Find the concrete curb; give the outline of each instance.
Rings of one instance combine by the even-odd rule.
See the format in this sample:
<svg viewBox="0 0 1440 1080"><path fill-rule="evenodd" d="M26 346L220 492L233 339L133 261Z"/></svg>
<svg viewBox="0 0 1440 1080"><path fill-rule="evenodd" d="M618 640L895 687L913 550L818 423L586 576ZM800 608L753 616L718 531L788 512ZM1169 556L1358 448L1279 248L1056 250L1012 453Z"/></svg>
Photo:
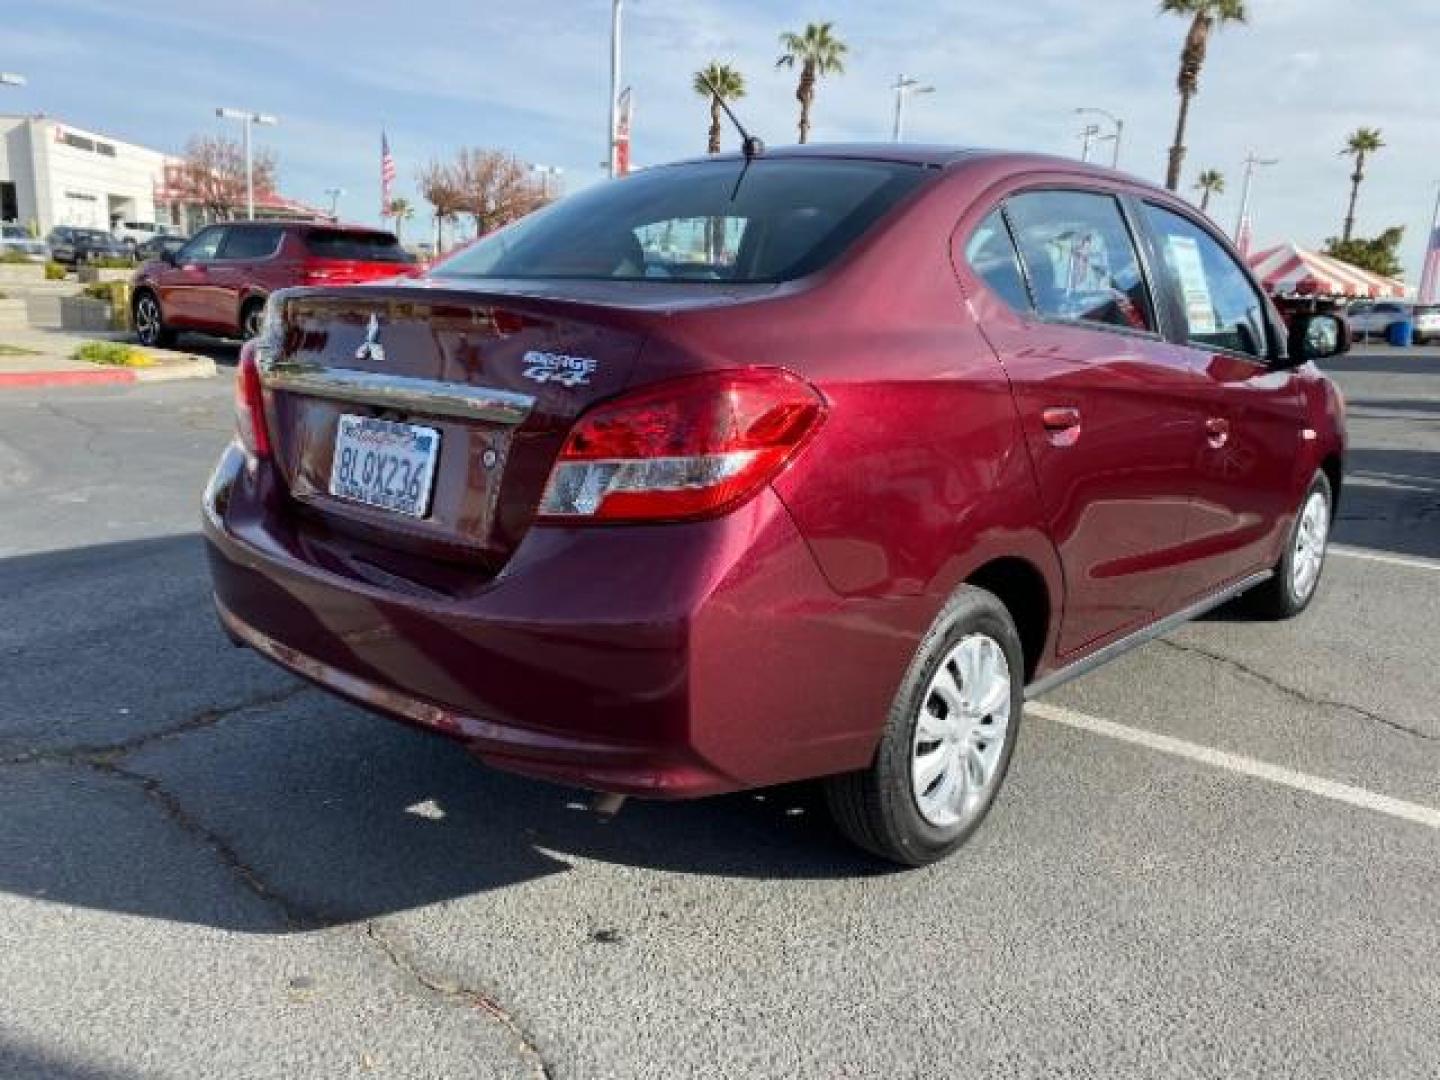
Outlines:
<svg viewBox="0 0 1440 1080"><path fill-rule="evenodd" d="M157 362L155 366L139 368L90 366L43 370L0 372L0 391L7 389L108 385L160 382L213 377L216 373L216 365L212 359L202 356L146 350Z"/></svg>

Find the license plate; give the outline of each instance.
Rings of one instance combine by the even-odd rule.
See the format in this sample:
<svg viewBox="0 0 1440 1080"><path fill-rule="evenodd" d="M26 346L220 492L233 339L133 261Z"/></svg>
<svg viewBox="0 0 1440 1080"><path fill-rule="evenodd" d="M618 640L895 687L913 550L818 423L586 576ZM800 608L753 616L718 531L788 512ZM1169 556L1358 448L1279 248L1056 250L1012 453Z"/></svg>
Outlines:
<svg viewBox="0 0 1440 1080"><path fill-rule="evenodd" d="M339 418L329 488L330 495L418 518L428 512L440 439L438 431L429 427L345 414Z"/></svg>

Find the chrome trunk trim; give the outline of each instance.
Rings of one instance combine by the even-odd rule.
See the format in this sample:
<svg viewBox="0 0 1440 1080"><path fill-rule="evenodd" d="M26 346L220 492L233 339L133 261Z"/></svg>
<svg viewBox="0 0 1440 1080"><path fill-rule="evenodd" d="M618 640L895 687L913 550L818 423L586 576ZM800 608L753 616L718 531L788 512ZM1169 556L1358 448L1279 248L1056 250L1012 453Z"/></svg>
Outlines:
<svg viewBox="0 0 1440 1080"><path fill-rule="evenodd" d="M293 393L426 415L485 421L513 426L523 422L534 408L535 398L528 394L447 382L296 362L281 361L261 368L262 379L268 388Z"/></svg>

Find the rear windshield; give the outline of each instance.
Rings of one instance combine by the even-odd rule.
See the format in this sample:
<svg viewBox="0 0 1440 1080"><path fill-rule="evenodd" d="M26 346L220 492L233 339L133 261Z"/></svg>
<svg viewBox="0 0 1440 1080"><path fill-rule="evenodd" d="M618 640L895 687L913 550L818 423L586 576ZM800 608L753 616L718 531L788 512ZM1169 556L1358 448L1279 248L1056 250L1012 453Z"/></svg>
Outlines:
<svg viewBox="0 0 1440 1080"><path fill-rule="evenodd" d="M331 259L394 263L410 263L414 258L403 248L393 234L382 232L366 232L350 230L314 229L305 234L305 244L310 253L318 257Z"/></svg>
<svg viewBox="0 0 1440 1080"><path fill-rule="evenodd" d="M879 161L828 159L759 159L746 168L740 160L663 167L586 189L483 239L435 268L436 276L473 278L654 280L705 283L775 283L801 277L825 267L928 176L923 166Z"/></svg>

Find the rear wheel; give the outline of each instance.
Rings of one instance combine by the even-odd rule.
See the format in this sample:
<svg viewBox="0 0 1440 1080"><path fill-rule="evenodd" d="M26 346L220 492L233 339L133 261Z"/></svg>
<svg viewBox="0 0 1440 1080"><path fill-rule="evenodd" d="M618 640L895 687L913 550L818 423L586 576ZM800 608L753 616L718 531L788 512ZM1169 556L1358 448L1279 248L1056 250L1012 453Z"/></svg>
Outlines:
<svg viewBox="0 0 1440 1080"><path fill-rule="evenodd" d="M876 755L869 769L827 780L827 801L839 827L853 842L878 856L904 865L917 866L940 860L964 843L986 816L1008 770L1023 707L1023 658L1018 634L1008 610L993 594L967 585L948 603L920 646L895 699Z"/></svg>
<svg viewBox="0 0 1440 1080"><path fill-rule="evenodd" d="M253 299L246 302L242 309L240 323L240 335L242 340L249 340L258 336L262 327L265 304L263 300Z"/></svg>
<svg viewBox="0 0 1440 1080"><path fill-rule="evenodd" d="M137 338L143 346L162 347L172 344L175 338L175 332L165 324L158 300L152 292L142 291L135 296L133 311L133 322Z"/></svg>
<svg viewBox="0 0 1440 1080"><path fill-rule="evenodd" d="M1307 607L1315 595L1323 569L1333 513L1333 493L1327 476L1321 471L1316 474L1298 511L1289 536L1286 549L1271 578L1252 592L1248 599L1256 613L1268 618L1283 619L1294 617Z"/></svg>

